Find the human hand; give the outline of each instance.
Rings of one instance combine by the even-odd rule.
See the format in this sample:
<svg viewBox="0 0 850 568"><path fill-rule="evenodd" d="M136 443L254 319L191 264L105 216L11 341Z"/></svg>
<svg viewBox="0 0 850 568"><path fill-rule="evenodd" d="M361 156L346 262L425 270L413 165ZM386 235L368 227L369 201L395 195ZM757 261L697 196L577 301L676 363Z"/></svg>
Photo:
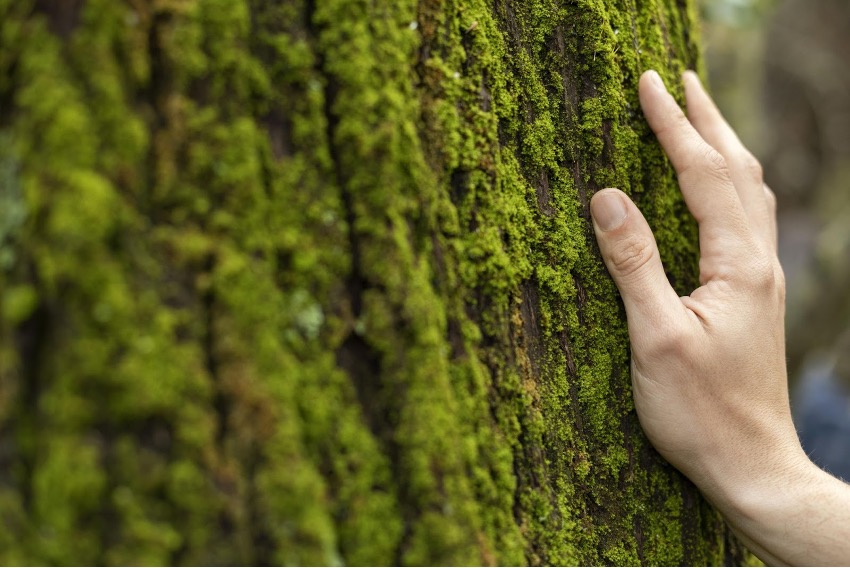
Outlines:
<svg viewBox="0 0 850 568"><path fill-rule="evenodd" d="M640 82L640 97L645 116L676 170L685 202L699 224L701 287L681 299L668 283L650 227L634 204L618 189L598 191L591 203L595 229L604 260L621 293L626 308L632 351L632 377L635 405L643 429L659 453L690 478L719 506L739 498L740 491L749 491L799 463L808 462L799 443L791 418L787 384L784 339L784 276L778 261L774 196L764 184L760 166L719 113L693 72L684 75L688 113L686 117L655 72L646 72Z"/></svg>
<svg viewBox="0 0 850 568"><path fill-rule="evenodd" d="M850 487L815 467L802 450L791 417L786 376L784 341L784 278L777 256L775 198L763 183L761 167L726 123L693 72L684 77L689 118L685 116L656 73L648 71L640 80L640 97L645 116L675 168L686 203L699 225L701 287L681 299L667 281L652 232L642 214L625 194L615 189L600 190L590 201L601 253L625 303L632 349L632 380L635 404L642 427L654 446L668 461L689 476L722 513L743 542L764 561L775 564L846 565L850 555Z"/></svg>

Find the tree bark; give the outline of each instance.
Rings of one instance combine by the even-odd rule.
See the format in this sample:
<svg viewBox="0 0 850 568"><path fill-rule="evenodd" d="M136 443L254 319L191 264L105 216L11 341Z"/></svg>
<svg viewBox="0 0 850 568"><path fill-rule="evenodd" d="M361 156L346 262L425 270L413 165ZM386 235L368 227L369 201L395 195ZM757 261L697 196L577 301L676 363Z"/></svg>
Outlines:
<svg viewBox="0 0 850 568"><path fill-rule="evenodd" d="M744 554L698 491L658 456L643 436L632 405L625 313L596 248L588 212L589 197L598 189L616 185L634 197L654 227L671 282L683 295L697 286L696 228L680 198L674 175L641 115L635 86L641 71L656 67L678 94L680 71L700 65L694 0L398 0L0 0L0 561L5 563L150 564L736 564Z"/></svg>

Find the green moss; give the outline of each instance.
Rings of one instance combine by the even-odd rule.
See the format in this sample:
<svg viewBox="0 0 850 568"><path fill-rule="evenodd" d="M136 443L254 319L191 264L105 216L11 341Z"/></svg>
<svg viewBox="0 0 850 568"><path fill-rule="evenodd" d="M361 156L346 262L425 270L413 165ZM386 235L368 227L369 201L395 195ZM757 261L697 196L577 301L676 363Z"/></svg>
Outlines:
<svg viewBox="0 0 850 568"><path fill-rule="evenodd" d="M701 564L723 560L726 532L715 513L650 448L640 432L630 396L628 338L622 307L597 252L586 208L593 191L615 185L634 195L653 225L671 279L683 292L696 281L696 236L666 160L640 116L635 85L643 69L657 67L678 93L677 73L699 63L692 2L531 1L494 5L478 0L373 4L343 1L169 0L151 6L87 0L65 37L35 4L0 2L0 100L14 103L0 145L0 427L13 441L0 487L0 512L9 525L0 556L9 563L290 564Z"/></svg>

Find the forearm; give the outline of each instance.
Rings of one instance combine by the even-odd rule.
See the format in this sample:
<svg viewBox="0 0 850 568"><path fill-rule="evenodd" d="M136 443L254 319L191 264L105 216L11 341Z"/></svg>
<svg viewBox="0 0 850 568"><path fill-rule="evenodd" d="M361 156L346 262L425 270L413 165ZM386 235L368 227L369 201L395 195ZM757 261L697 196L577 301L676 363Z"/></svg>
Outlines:
<svg viewBox="0 0 850 568"><path fill-rule="evenodd" d="M721 511L735 532L748 547L765 562L774 565L847 565L850 560L850 486L819 469L801 453L786 457L783 469L775 475L728 485L724 489L707 495Z"/></svg>

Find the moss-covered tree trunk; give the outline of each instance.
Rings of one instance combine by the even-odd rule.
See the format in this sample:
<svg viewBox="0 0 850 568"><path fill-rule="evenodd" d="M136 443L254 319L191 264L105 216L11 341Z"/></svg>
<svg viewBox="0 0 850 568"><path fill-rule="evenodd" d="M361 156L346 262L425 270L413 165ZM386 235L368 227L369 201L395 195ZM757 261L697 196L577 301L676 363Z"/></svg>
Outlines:
<svg viewBox="0 0 850 568"><path fill-rule="evenodd" d="M673 173L641 117L635 86L642 70L658 67L672 86L683 68L700 65L693 0L0 0L0 563L638 564L736 563L740 554L719 517L690 485L651 449L641 432L631 401L625 314L595 246L586 206L594 190L615 185L633 195L655 228L672 283L684 293L696 284L695 228L680 199Z"/></svg>

